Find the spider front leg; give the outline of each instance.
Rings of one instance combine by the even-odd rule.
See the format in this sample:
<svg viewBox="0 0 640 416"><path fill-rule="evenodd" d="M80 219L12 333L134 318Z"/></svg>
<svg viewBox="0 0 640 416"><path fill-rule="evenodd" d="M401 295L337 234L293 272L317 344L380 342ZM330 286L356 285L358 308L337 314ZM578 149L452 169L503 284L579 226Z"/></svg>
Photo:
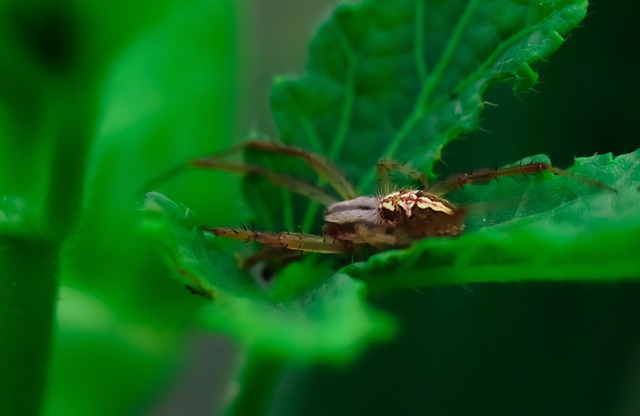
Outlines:
<svg viewBox="0 0 640 416"><path fill-rule="evenodd" d="M254 241L269 246L275 246L290 250L294 250L308 252L329 253L336 254L348 252L354 247L350 242L333 239L327 236L322 236L310 234L285 232L281 233L263 232L257 231L243 227L239 229L233 228L214 228L202 227L203 231L211 233L215 235L246 242Z"/></svg>
<svg viewBox="0 0 640 416"><path fill-rule="evenodd" d="M299 147L286 145L280 143L256 141L250 141L244 145L246 148L269 152L279 153L283 155L300 158L304 160L307 164L318 176L324 180L340 195L343 200L354 199L357 195L357 193L351 184L337 167L328 161L327 159L320 155Z"/></svg>
<svg viewBox="0 0 640 416"><path fill-rule="evenodd" d="M533 174L544 172L550 172L555 175L562 176L578 181L590 186L609 191L616 192L616 190L601 182L592 179L577 175L543 162L536 162L511 167L492 169L483 169L468 173L454 175L434 184L429 191L437 195L443 195L461 188L466 185L486 183L494 179L505 176L511 176Z"/></svg>
<svg viewBox="0 0 640 416"><path fill-rule="evenodd" d="M391 171L396 171L414 180L420 181L421 185L425 190L428 186L427 178L425 174L415 169L407 167L400 163L392 160L385 160L377 162L377 178L379 190L384 194L388 194L394 190L394 187L389 176Z"/></svg>

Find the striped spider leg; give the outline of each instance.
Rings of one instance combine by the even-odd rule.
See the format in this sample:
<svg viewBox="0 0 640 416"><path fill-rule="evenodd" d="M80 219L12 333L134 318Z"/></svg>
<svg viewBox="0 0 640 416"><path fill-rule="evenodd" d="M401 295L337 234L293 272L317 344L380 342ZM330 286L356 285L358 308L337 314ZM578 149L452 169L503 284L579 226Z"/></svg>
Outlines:
<svg viewBox="0 0 640 416"><path fill-rule="evenodd" d="M358 196L355 190L338 169L323 157L300 148L276 143L251 141L234 150L249 148L265 152L275 152L286 156L300 158L340 196L340 201L330 193L314 184L303 181L292 176L273 172L261 166L229 163L223 159L224 154L190 160L190 167L231 171L261 176L290 191L304 195L325 205L324 222L321 235L283 232L264 232L246 228L202 228L207 232L223 237L246 241L255 241L268 247L254 257L252 262L269 257L275 248L304 252L345 253L364 245L377 247L406 246L417 240L430 237L455 237L463 231L465 211L444 198L446 194L469 184L484 183L500 177L533 174L546 171L580 181L590 186L611 191L615 191L601 182L575 175L546 163L537 162L502 168L478 170L470 173L454 175L429 186L424 174L393 161L380 161L377 166L378 180L382 193L378 195ZM389 177L393 169L421 183L423 189L392 189Z"/></svg>

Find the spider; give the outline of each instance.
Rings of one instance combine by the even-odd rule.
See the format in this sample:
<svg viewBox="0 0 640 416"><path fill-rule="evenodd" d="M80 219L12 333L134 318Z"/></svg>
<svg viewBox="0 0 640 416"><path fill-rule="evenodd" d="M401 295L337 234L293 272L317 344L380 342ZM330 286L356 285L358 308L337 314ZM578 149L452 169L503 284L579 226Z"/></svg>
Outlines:
<svg viewBox="0 0 640 416"><path fill-rule="evenodd" d="M239 228L217 228L203 227L204 231L223 237L249 242L254 241L265 245L266 249L244 262L244 266L248 267L275 254L276 247L281 252L312 252L337 254L351 252L364 244L377 248L402 247L424 238L458 236L464 228L465 209L457 206L442 196L469 184L482 183L504 176L533 174L545 171L575 179L594 187L616 192L613 188L595 180L575 175L546 163L538 162L503 168L477 170L473 172L454 175L429 186L424 174L394 161L382 161L377 164L378 181L382 192L377 195L358 196L354 188L334 165L321 156L301 148L273 142L250 141L230 151L247 148L301 159L340 196L340 201L318 186L291 176L274 172L262 166L232 163L224 160L225 153L191 160L188 165L195 168L223 170L261 176L286 189L306 196L326 206L323 218L324 222L321 235L301 233L256 231L243 225ZM394 190L390 183L390 171L396 171L422 183L421 189L402 188Z"/></svg>

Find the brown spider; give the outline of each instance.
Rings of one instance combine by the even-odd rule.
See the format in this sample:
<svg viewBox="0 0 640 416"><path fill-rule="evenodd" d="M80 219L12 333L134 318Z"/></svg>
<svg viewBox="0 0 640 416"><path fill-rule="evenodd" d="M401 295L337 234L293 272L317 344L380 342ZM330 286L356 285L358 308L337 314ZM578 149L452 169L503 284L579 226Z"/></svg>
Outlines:
<svg viewBox="0 0 640 416"><path fill-rule="evenodd" d="M338 200L318 186L290 176L273 172L266 168L254 165L235 164L224 160L219 155L195 159L189 162L191 167L232 171L261 176L280 186L318 201L327 207L324 213L324 224L321 235L283 232L278 233L257 231L243 226L239 228L202 228L208 232L223 237L246 241L255 241L269 247L306 252L333 253L349 252L362 245L378 247L406 246L415 241L430 237L456 237L463 231L465 211L444 198L445 194L468 184L487 182L498 177L530 174L547 171L557 175L567 176L598 188L615 191L603 183L587 178L574 175L546 163L538 162L497 169L483 169L469 173L453 175L428 187L425 175L393 161L382 161L377 164L378 181L385 192L379 195L357 196L355 190L337 168L324 158L301 148L270 142L251 141L233 150L248 148L302 159L339 194L342 200ZM421 182L423 189L399 189L391 192L389 174L393 169ZM274 253L266 250L264 254L254 256L253 260L265 259ZM250 260L245 266L256 262Z"/></svg>

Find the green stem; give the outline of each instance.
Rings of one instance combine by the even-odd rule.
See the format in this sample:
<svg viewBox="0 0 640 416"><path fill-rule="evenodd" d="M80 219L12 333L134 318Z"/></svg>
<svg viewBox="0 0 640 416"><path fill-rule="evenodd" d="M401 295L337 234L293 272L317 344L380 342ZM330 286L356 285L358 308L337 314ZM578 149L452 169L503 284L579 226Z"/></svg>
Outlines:
<svg viewBox="0 0 640 416"><path fill-rule="evenodd" d="M228 416L260 415L266 413L273 393L277 386L286 361L275 354L270 354L259 348L251 348L246 351L243 364L236 381L237 385L234 388L234 394L229 405L224 414Z"/></svg>
<svg viewBox="0 0 640 416"><path fill-rule="evenodd" d="M58 260L59 244L48 242L2 237L0 241L0 333L2 337L0 344L0 415L38 415L42 407L51 339L54 308L57 291Z"/></svg>

